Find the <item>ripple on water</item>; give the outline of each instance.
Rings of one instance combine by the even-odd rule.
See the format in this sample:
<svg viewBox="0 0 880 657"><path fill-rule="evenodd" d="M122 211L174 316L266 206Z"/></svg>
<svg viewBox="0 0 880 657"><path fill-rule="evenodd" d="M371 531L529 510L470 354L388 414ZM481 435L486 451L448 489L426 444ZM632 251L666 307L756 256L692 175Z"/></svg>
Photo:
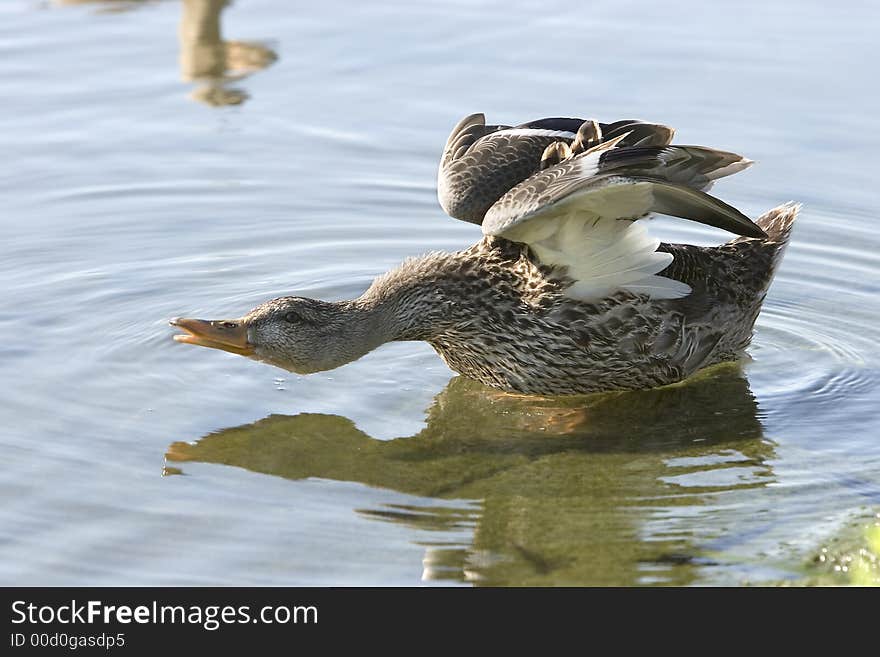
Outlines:
<svg viewBox="0 0 880 657"><path fill-rule="evenodd" d="M5 90L6 214L1 364L6 366L3 501L0 573L9 583L202 584L416 583L421 568L423 579L520 584L610 584L768 581L782 577L767 558L782 546L826 534L831 520L878 501L877 348L880 253L870 173L878 118L863 109L877 91L860 81L869 76L876 12L838 12L839 29L829 29L827 8L815 1L792 12L764 3L699 12L678 2L658 4L637 24L612 12L595 12L586 20L613 65L587 67L580 85L554 63L582 56L583 45L520 18L521 12L382 1L354 15L330 3L307 17L260 6L222 11L226 37L277 39L279 63L239 82L249 99L237 108L201 107L178 80L180 2L110 16L89 8L1 2L14 34L4 44ZM392 344L340 370L303 378L234 356L173 343L166 319L174 315L235 316L271 297L289 294L335 299L356 296L378 275L406 258L433 249L457 249L479 238L478 227L444 218L435 196L436 157L450 126L465 112L482 110L491 121L516 122L559 111L652 118L679 127L681 140L741 151L760 161L753 171L725 182L717 193L752 216L791 198L805 203L792 243L760 318L746 379L729 367L677 387L577 401L523 401L455 382L428 345ZM720 244L725 234L669 218L670 241ZM193 453L173 477L159 478L163 455L182 451L182 443ZM584 16L561 2L542 27L564 26ZM701 79L703 103L669 83L671 70L681 89ZM533 89L519 98L509 93L525 73ZM488 30L461 30L461 11ZM621 80L638 81L639 95L620 93ZM69 52L77 52L77 75L70 76ZM565 103L546 103L566 88ZM752 94L763 102L729 103Z"/></svg>
<svg viewBox="0 0 880 657"><path fill-rule="evenodd" d="M843 397L868 391L876 387L878 378L877 369L871 366L873 344L866 334L870 329L860 324L858 320L819 314L813 306L789 302L769 304L762 313L754 344L750 350L755 360L761 363L762 369L773 373L772 377L761 385L761 397L765 407L775 407L769 401L779 401L785 398L806 400L815 405L830 404Z"/></svg>

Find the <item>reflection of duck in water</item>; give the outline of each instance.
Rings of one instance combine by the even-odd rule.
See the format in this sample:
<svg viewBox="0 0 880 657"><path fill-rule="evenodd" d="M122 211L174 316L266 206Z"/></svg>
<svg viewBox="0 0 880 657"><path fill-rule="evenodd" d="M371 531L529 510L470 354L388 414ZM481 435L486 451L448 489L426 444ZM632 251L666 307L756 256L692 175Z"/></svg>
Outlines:
<svg viewBox="0 0 880 657"><path fill-rule="evenodd" d="M230 82L242 79L251 73L266 68L276 60L278 55L261 43L238 41L224 41L221 36L220 15L229 0L183 0L183 11L179 32L181 48L180 61L181 73L184 80L202 83L192 93L193 98L211 105L230 105L243 103L248 97L245 91L229 86Z"/></svg>
<svg viewBox="0 0 880 657"><path fill-rule="evenodd" d="M225 464L292 479L318 478L356 482L433 499L437 501L361 510L364 515L427 531L426 577L474 578L494 584L637 583L645 568L664 571L668 581L686 583L700 561L700 548L688 531L675 535L667 525L651 538L652 518L685 506L703 507L719 494L766 484L772 476L764 462L772 449L763 439L754 398L737 366L721 366L681 385L652 390L562 399L530 398L499 394L462 377L454 378L429 409L424 430L411 437L384 441L370 438L346 418L330 415L272 416L256 423L213 433L193 443L172 443L166 458L180 467L191 461ZM449 534L462 537L449 545ZM692 474L699 483L685 485Z"/></svg>
<svg viewBox="0 0 880 657"><path fill-rule="evenodd" d="M429 342L453 370L493 387L522 393L556 395L654 387L680 381L703 367L738 358L751 339L752 328L798 210L789 204L770 211L754 223L737 210L704 192L717 178L742 170L751 163L738 155L700 147L670 146L671 128L632 121L604 124L578 119L545 119L516 127L486 126L482 114L465 118L452 132L441 163L439 189L441 203L452 216L482 225L484 239L462 252L434 254L414 259L380 278L358 299L333 303L289 296L267 302L240 319L221 321L178 319L171 322L188 333L174 339L250 356L302 374L331 369L356 359L389 340L423 340ZM647 235L637 220L653 212L668 214L723 228L743 236L715 248L660 243Z"/></svg>

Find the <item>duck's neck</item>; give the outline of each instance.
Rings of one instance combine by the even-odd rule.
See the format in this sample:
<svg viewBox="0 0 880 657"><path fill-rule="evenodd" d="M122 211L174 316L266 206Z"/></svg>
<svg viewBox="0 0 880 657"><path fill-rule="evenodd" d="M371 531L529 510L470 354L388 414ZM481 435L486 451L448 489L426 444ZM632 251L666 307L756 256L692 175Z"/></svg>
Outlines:
<svg viewBox="0 0 880 657"><path fill-rule="evenodd" d="M430 340L463 319L461 305L455 301L463 292L462 288L472 276L463 253L439 253L408 260L397 268L376 279L362 296L348 303L359 318L353 324L362 326L370 338L365 341L370 350L389 341Z"/></svg>

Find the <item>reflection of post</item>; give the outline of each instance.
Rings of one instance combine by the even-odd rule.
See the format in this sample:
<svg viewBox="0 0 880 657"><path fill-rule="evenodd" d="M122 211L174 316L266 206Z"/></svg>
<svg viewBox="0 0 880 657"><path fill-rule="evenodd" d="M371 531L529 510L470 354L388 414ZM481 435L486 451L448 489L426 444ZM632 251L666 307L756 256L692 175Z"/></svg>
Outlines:
<svg viewBox="0 0 880 657"><path fill-rule="evenodd" d="M636 584L645 567L667 572L668 583L684 584L696 577L699 544L685 536L659 536L643 540L652 517L680 509L683 504L698 507L711 502L716 493L764 486L773 479L767 460L773 449L763 438L755 400L741 371L728 364L679 385L652 390L577 398L526 398L493 391L461 377L452 380L430 408L425 428L413 437L377 441L359 430L350 419L331 415L272 416L259 422L211 434L194 443L171 444L165 458L178 466L190 461L221 463L293 479L312 477L359 482L432 499L437 502L357 509L363 516L413 527L428 535L423 566L424 579L453 579L494 584ZM670 478L695 471L711 483L715 469L725 472L715 485L705 484L686 499L668 483Z"/></svg>
<svg viewBox="0 0 880 657"><path fill-rule="evenodd" d="M242 79L254 71L262 70L276 61L277 55L265 45L256 42L226 41L222 39L220 19L222 11L228 4L228 0L182 0L183 7L179 31L181 76L186 81L195 81L201 83L191 94L194 99L216 106L240 104L249 97L244 90L230 86L229 82Z"/></svg>
<svg viewBox="0 0 880 657"><path fill-rule="evenodd" d="M228 0L183 0L183 11L179 29L181 75L186 82L208 77L221 78L225 73L225 50L222 40L220 24L220 14Z"/></svg>

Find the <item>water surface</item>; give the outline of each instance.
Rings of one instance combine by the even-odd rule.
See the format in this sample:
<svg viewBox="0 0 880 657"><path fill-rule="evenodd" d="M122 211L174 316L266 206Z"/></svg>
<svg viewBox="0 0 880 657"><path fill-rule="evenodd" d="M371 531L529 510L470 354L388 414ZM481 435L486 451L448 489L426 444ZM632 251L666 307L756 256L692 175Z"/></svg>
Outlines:
<svg viewBox="0 0 880 657"><path fill-rule="evenodd" d="M805 559L838 531L880 510L880 357L880 245L874 213L880 116L872 66L880 8L867 2L829 16L825 3L591 3L589 12L560 1L541 8L517 2L325 3L304 7L269 1L43 2L7 0L0 5L0 62L3 228L0 370L4 384L0 440L6 464L0 478L0 584L731 584L800 581ZM436 201L434 182L439 153L452 124L474 110L502 123L555 115L653 119L678 127L678 140L743 152L759 164L715 189L752 217L791 198L805 203L801 219L758 323L750 361L714 369L682 385L659 390L558 400L505 396L453 375L426 344L391 344L337 371L302 378L236 356L172 343L169 316L236 316L269 297L290 293L334 299L356 296L378 275L412 254L465 247L478 237L473 226L445 218ZM724 234L695 224L660 219L655 226L667 240L719 244Z"/></svg>

